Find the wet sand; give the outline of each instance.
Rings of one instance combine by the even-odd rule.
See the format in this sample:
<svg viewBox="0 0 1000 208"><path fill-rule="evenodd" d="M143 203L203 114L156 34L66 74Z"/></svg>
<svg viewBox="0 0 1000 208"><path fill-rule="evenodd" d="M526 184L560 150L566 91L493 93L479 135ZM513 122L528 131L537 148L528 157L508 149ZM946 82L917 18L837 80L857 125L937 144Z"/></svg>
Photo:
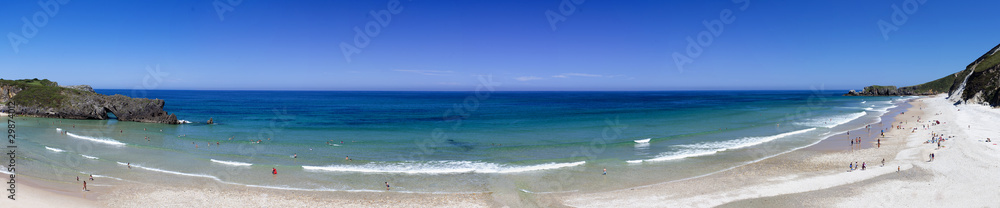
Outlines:
<svg viewBox="0 0 1000 208"><path fill-rule="evenodd" d="M951 106L942 95L911 101L912 106L903 114L898 114L893 118L898 122L904 122L905 131L893 129L887 133L881 147L839 151L806 148L704 177L600 193L555 195L549 196L573 207L609 207L626 205L632 207L803 207L911 206L920 207L931 205L961 207L993 206L1000 203L1000 193L987 191L1000 187L1000 178L989 175L1000 171L996 146L983 142L985 137L998 136L998 132L987 130L1000 124L1000 111L982 106ZM933 144L924 144L933 132L957 136L950 141L945 142L945 148L939 149ZM867 162L866 170L849 170L848 164ZM940 157L928 163L930 153L955 155L946 159ZM925 130L921 125L929 125L929 120L943 120L946 124L932 126ZM962 114L954 108L967 109ZM881 166L882 157L886 160L885 167ZM922 127L911 133L912 127ZM924 118L918 124L917 117ZM935 190L941 188L949 189L945 191ZM842 141L848 149L849 143Z"/></svg>

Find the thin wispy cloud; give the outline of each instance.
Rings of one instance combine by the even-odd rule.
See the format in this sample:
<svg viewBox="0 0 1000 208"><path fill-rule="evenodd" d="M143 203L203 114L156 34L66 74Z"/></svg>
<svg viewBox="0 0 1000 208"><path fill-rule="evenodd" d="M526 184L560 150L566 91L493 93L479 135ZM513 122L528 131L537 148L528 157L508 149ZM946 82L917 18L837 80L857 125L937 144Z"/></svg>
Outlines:
<svg viewBox="0 0 1000 208"><path fill-rule="evenodd" d="M449 71L431 70L410 70L398 69L393 71L401 72L414 73L424 75L440 76L445 75L450 75L454 73L453 71Z"/></svg>
<svg viewBox="0 0 1000 208"><path fill-rule="evenodd" d="M535 76L523 76L521 77L516 77L515 80L521 81L525 81L538 80L543 79L543 78Z"/></svg>
<svg viewBox="0 0 1000 208"><path fill-rule="evenodd" d="M600 75L596 74L576 73L563 73L562 74L551 76L555 78L560 78L579 77L593 77L598 78L603 77L607 77L611 78L611 76Z"/></svg>

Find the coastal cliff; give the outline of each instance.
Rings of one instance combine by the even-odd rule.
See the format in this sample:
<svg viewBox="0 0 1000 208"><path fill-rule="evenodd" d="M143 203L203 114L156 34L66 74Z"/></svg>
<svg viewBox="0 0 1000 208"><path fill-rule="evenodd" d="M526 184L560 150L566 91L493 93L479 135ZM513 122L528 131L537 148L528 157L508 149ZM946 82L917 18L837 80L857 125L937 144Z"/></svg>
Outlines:
<svg viewBox="0 0 1000 208"><path fill-rule="evenodd" d="M997 45L968 65L964 70L954 73L933 81L918 85L897 88L894 86L881 86L875 85L866 87L860 92L852 90L845 94L845 96L896 96L919 95L930 95L942 93L948 93L948 99L956 104L963 103L967 103L987 105L994 107L1000 107L1000 54L996 54L1000 49L1000 45Z"/></svg>
<svg viewBox="0 0 1000 208"><path fill-rule="evenodd" d="M53 118L78 119L94 119L103 120L110 119L108 112L112 113L120 121L128 121L152 123L179 124L176 115L167 113L163 109L165 102L159 99L133 98L122 95L104 95L95 93L91 87L86 85L68 86L59 86L55 81L32 79L34 80L0 80L0 102L5 103L14 100L15 104L11 110L5 104L0 109L6 112L12 111L20 115Z"/></svg>

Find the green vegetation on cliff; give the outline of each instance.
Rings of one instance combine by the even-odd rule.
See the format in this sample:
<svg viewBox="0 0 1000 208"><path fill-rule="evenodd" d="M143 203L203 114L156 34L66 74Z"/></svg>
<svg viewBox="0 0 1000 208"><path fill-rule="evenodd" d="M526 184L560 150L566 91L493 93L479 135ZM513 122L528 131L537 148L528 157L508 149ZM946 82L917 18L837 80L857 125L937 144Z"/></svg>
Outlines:
<svg viewBox="0 0 1000 208"><path fill-rule="evenodd" d="M9 80L4 80L0 79L0 85L11 86L22 89L17 95L11 98L15 102L19 105L30 106L49 107L56 108L61 106L65 97L62 93L66 89L58 86L57 83L44 79L40 80L36 78L35 79Z"/></svg>
<svg viewBox="0 0 1000 208"><path fill-rule="evenodd" d="M906 87L902 87L897 89L893 86L879 86L875 85L866 87L860 93L853 90L844 95L853 96L889 96L912 95L927 95L943 93L949 93L949 98L953 101L986 104L996 107L1000 105L1000 53L1000 43L972 62L963 70L927 83Z"/></svg>
<svg viewBox="0 0 1000 208"><path fill-rule="evenodd" d="M935 94L940 93L945 93L949 92L956 78L956 74L951 74L946 76L945 76L936 80L922 84L911 86L914 92L919 93Z"/></svg>
<svg viewBox="0 0 1000 208"><path fill-rule="evenodd" d="M0 86L5 86L17 88L19 91L11 99L19 105L56 108L63 106L68 95L81 95L93 92L61 87L56 83L46 79L36 79L6 80L0 78Z"/></svg>
<svg viewBox="0 0 1000 208"><path fill-rule="evenodd" d="M998 64L1000 64L1000 55L987 53L983 57L981 62L975 67L974 71L976 72L980 72L990 68L997 65ZM995 47L994 50L996 49ZM995 51L990 51L993 52Z"/></svg>

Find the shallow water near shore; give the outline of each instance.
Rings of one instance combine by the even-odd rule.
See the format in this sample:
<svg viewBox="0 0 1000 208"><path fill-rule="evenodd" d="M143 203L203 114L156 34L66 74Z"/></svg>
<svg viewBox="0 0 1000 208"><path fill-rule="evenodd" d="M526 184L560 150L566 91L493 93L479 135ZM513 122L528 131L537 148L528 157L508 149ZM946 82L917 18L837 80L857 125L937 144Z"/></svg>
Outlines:
<svg viewBox="0 0 1000 208"><path fill-rule="evenodd" d="M842 97L833 92L794 91L619 92L497 92L477 97L471 92L319 92L225 91L146 91L144 97L166 99L165 110L192 124L172 125L112 121L18 118L19 150L24 153L26 169L18 169L19 173L59 181L74 181L75 176L91 175L116 181L143 181L166 182L180 178L196 178L229 184L295 190L340 191L382 191L387 181L396 192L484 192L514 189L531 193L609 190L703 175L811 145L825 138L872 123L902 101L900 97ZM96 90L103 94L130 94L129 90ZM204 124L211 117L217 124ZM271 175L272 167L280 174Z"/></svg>

